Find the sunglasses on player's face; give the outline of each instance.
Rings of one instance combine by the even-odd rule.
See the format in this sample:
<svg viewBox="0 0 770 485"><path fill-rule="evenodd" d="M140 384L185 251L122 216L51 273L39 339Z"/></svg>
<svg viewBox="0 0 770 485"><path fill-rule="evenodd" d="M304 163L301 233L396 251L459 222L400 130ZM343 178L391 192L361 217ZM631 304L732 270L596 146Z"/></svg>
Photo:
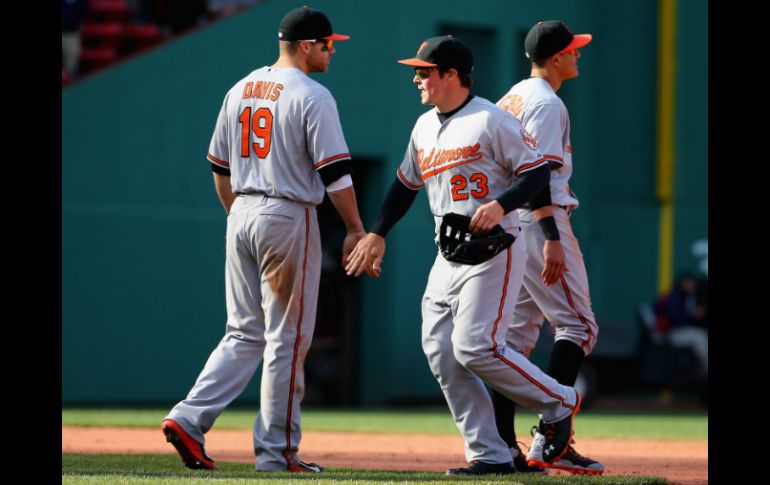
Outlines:
<svg viewBox="0 0 770 485"><path fill-rule="evenodd" d="M427 79L431 74L434 69L437 69L434 67L431 67L427 68L416 68L415 71L415 75L420 79Z"/></svg>
<svg viewBox="0 0 770 485"><path fill-rule="evenodd" d="M332 49L334 40L328 39L312 39L310 40L303 40L307 42L318 43L319 43L323 44L322 51L329 51Z"/></svg>

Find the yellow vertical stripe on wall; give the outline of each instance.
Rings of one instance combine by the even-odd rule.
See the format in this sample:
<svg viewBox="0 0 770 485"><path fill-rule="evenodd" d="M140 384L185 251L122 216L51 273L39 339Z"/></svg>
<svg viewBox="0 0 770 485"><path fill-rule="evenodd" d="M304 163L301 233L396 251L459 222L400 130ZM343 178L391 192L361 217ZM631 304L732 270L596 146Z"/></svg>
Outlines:
<svg viewBox="0 0 770 485"><path fill-rule="evenodd" d="M675 42L676 0L659 0L659 25L658 56L659 60L658 79L658 136L656 176L656 194L660 204L659 252L658 271L658 292L667 291L672 283L673 271L674 219L674 168L675 164L674 149L674 108L676 71L675 58L676 46Z"/></svg>
<svg viewBox="0 0 770 485"><path fill-rule="evenodd" d="M666 202L661 205L659 218L660 222L659 229L659 268L658 291L659 294L671 288L673 273L673 229L674 211L672 203Z"/></svg>

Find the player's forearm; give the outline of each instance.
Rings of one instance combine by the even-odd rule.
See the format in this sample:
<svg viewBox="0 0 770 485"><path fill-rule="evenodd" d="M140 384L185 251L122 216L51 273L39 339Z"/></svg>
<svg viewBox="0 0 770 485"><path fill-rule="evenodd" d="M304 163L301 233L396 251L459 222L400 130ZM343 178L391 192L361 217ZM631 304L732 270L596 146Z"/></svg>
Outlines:
<svg viewBox="0 0 770 485"><path fill-rule="evenodd" d="M546 217L553 217L553 208L550 204L549 206L541 207L532 211L535 220L538 221Z"/></svg>
<svg viewBox="0 0 770 485"><path fill-rule="evenodd" d="M551 197L551 189L550 183L541 189L539 193L533 197L529 204L533 212L534 219L538 221L545 217L553 216L552 202Z"/></svg>
<svg viewBox="0 0 770 485"><path fill-rule="evenodd" d="M545 237L546 241L560 241L560 235L557 224L556 224L552 209L549 207L539 209L533 212L533 214Z"/></svg>
<svg viewBox="0 0 770 485"><path fill-rule="evenodd" d="M229 214L232 205L235 199L235 195L232 190L231 181L231 177L217 173L213 173L215 190L227 214Z"/></svg>
<svg viewBox="0 0 770 485"><path fill-rule="evenodd" d="M521 207L534 198L550 183L550 171L547 165L544 165L535 169L523 173L516 177L511 188L496 198L506 214L517 208Z"/></svg>
<svg viewBox="0 0 770 485"><path fill-rule="evenodd" d="M553 207L551 203L550 192L550 185L548 185L532 200L532 205L533 209L532 213L534 218L539 225L545 236L546 241L556 241L560 240L560 235L553 214Z"/></svg>
<svg viewBox="0 0 770 485"><path fill-rule="evenodd" d="M371 229L372 233L384 238L388 232L405 214L411 206L417 195L418 191L407 188L397 177L390 188L383 203L377 220Z"/></svg>
<svg viewBox="0 0 770 485"><path fill-rule="evenodd" d="M354 186L351 185L343 189L331 192L327 192L330 200L343 220L348 233L363 232L364 230L362 221L358 209Z"/></svg>

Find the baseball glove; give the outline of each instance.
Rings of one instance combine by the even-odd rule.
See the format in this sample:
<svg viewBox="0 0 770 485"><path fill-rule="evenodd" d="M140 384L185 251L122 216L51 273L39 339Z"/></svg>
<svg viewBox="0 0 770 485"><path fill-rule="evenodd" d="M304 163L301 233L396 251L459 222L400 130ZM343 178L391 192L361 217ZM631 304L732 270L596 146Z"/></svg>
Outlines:
<svg viewBox="0 0 770 485"><path fill-rule="evenodd" d="M470 217L452 213L448 213L443 216L440 228L439 240L441 252L445 259L451 262L473 265L482 263L492 258L514 243L515 237L503 230L501 226L497 224L486 236L476 237L469 232Z"/></svg>

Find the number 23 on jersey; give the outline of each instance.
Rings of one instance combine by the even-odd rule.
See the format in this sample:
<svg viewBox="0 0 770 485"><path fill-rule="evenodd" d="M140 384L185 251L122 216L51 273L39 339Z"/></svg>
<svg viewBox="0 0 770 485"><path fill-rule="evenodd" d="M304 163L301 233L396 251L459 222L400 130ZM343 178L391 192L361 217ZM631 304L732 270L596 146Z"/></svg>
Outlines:
<svg viewBox="0 0 770 485"><path fill-rule="evenodd" d="M487 196L489 192L488 187L488 178L484 173L476 172L467 178L463 175L458 174L452 177L451 181L452 187L452 198L456 201L469 199L469 196L472 195L476 198L481 199Z"/></svg>

